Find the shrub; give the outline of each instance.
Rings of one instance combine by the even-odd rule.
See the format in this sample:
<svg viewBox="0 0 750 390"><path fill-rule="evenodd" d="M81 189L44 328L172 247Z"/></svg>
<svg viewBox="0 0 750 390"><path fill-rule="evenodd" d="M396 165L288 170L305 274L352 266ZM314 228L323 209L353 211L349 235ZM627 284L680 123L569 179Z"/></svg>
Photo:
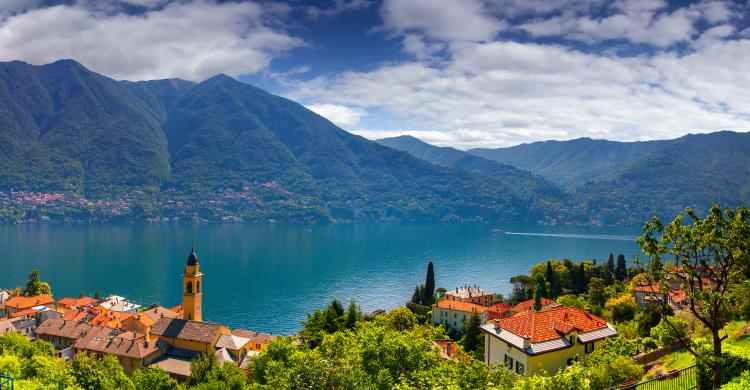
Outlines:
<svg viewBox="0 0 750 390"><path fill-rule="evenodd" d="M634 299L631 295L623 295L623 296L611 298L605 303L605 311L614 322L618 323L632 320L635 317L638 307Z"/></svg>
<svg viewBox="0 0 750 390"><path fill-rule="evenodd" d="M729 345L724 345L722 353L722 384L726 384L735 378L750 370L750 350L740 347ZM712 357L712 346L708 341L704 340L697 343L696 348L699 352L697 361L698 383L700 389L710 389L712 385L712 371L709 364Z"/></svg>

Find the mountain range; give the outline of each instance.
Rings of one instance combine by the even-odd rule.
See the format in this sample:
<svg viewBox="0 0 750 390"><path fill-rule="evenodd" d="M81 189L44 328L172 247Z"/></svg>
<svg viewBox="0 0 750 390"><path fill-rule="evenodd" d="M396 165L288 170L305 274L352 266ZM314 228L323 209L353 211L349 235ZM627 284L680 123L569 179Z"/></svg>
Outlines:
<svg viewBox="0 0 750 390"><path fill-rule="evenodd" d="M704 209L713 202L733 205L750 201L750 134L726 132L687 136L674 140L630 143L585 139L537 142L508 148L461 150L430 145L410 136L373 141L349 133L299 104L221 74L199 83L176 79L133 82L114 80L89 70L71 59L39 66L17 61L0 64L0 190L64 191L75 196L96 199L125 196L134 191L146 194L150 208L169 199L192 201L226 189L250 190L254 196L238 211L259 220L266 218L294 221L461 221L571 223L639 223L654 214L672 215L687 206Z"/></svg>
<svg viewBox="0 0 750 390"><path fill-rule="evenodd" d="M91 199L113 197L135 190L146 191L158 202L167 193L187 200L227 188L251 188L257 196L253 209L271 210L280 219L325 221L418 220L458 221L520 221L542 218L546 210L533 207L531 202L501 180L438 166L347 132L299 104L220 74L198 84L176 79L135 82L117 81L90 71L73 60L63 60L39 66L18 61L0 63L0 190L64 191Z"/></svg>
<svg viewBox="0 0 750 390"><path fill-rule="evenodd" d="M377 141L410 153L435 164L464 169L488 176L512 167L536 175L562 188L568 197L562 214L575 210L564 218L580 223L637 224L654 215L673 216L688 207L703 211L715 203L728 206L750 203L750 133L721 131L708 134L690 134L676 139L642 142L620 142L582 138L566 141L544 141L504 148L460 150L430 145L407 135Z"/></svg>

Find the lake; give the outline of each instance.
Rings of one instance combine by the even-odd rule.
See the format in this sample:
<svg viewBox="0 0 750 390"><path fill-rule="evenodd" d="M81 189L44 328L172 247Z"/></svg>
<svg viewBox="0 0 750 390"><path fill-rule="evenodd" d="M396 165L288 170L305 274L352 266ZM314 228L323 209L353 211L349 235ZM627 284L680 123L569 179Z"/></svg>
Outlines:
<svg viewBox="0 0 750 390"><path fill-rule="evenodd" d="M309 226L220 224L176 225L0 225L0 289L24 285L31 269L39 269L43 280L50 282L56 298L98 291L103 295L118 294L145 305L156 303L169 307L181 303L181 275L193 241L203 273L204 320L241 328L288 335L299 330L307 312L326 305L334 297L346 303L353 298L366 311L392 308L403 304L411 297L415 285L424 282L427 261L434 261L437 286L451 289L464 284L477 284L486 289L507 294L510 290L509 277L527 273L532 265L551 258L590 259L605 261L610 252L625 254L628 259L641 254L635 240L638 228L591 227L502 226L506 234L493 234L491 225L415 225L393 224Z"/></svg>

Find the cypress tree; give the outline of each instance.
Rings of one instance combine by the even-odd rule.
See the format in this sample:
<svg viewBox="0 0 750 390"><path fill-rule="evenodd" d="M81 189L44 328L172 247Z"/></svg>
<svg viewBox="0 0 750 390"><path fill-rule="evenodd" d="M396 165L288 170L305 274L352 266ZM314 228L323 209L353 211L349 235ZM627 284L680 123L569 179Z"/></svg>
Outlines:
<svg viewBox="0 0 750 390"><path fill-rule="evenodd" d="M618 255L616 264L615 273L616 278L618 281L622 281L626 279L627 277L627 269L626 262L625 258L623 254L619 254L621 255Z"/></svg>
<svg viewBox="0 0 750 390"><path fill-rule="evenodd" d="M482 336L480 328L481 324L481 320L478 314L474 311L470 316L464 323L464 335L463 346L465 351L470 352L476 351L479 347Z"/></svg>
<svg viewBox="0 0 750 390"><path fill-rule="evenodd" d="M554 299L561 293L561 287L559 281L558 275L557 274L552 267L550 261L548 261L545 275L547 283L549 283L549 291L548 289L549 298Z"/></svg>
<svg viewBox="0 0 750 390"><path fill-rule="evenodd" d="M534 309L538 311L542 308L542 297L548 297L547 284L542 276L538 275L535 281L534 291L533 295L534 301Z"/></svg>
<svg viewBox="0 0 750 390"><path fill-rule="evenodd" d="M607 261L606 266L607 271L611 274L614 274L615 270L615 266L614 257L612 253L610 253Z"/></svg>
<svg viewBox="0 0 750 390"><path fill-rule="evenodd" d="M435 286L435 282L434 267L432 262L430 261L428 265L427 272L426 281L424 287L423 295L422 300L422 305L429 306L434 303Z"/></svg>
<svg viewBox="0 0 750 390"><path fill-rule="evenodd" d="M346 318L346 322L345 324L347 329L353 329L358 321L362 318L362 314L359 308L356 304L354 300L352 300L348 308Z"/></svg>
<svg viewBox="0 0 750 390"><path fill-rule="evenodd" d="M581 294L586 292L587 288L587 282L585 274L585 268L582 262L576 270L575 277L575 289L577 294Z"/></svg>

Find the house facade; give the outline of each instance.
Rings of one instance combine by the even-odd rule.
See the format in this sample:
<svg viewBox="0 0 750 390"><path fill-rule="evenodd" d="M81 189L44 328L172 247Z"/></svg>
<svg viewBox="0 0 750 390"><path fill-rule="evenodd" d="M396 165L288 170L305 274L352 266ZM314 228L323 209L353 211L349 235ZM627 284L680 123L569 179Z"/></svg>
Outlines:
<svg viewBox="0 0 750 390"><path fill-rule="evenodd" d="M492 293L477 286L467 286L469 285L458 288L453 289L455 290L446 291L445 296L445 300L477 304L484 306L490 306L492 303Z"/></svg>
<svg viewBox="0 0 750 390"><path fill-rule="evenodd" d="M453 300L443 299L432 305L432 318L434 324L444 324L450 328L460 332L464 332L464 323L475 311L479 316L482 324L487 322L487 307L477 304Z"/></svg>
<svg viewBox="0 0 750 390"><path fill-rule="evenodd" d="M580 309L560 306L546 310L493 321L480 327L485 334L485 363L494 367L509 369L521 375L535 374L544 371L553 374L571 364L581 356L593 352L605 338L616 336L617 333L613 326L600 317Z"/></svg>

